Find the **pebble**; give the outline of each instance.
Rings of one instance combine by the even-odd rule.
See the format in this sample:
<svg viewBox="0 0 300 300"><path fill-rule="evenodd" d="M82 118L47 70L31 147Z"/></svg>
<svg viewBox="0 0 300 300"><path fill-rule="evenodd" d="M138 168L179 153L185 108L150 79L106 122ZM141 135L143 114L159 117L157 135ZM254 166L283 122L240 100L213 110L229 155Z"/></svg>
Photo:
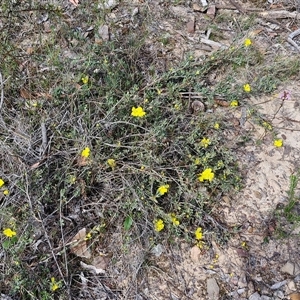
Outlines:
<svg viewBox="0 0 300 300"><path fill-rule="evenodd" d="M283 280L285 281L278 282L274 284L270 287L272 290L277 290L278 289L287 283L287 280Z"/></svg>
<svg viewBox="0 0 300 300"><path fill-rule="evenodd" d="M190 20L187 24L187 32L193 34L195 31L195 20L193 19L194 20Z"/></svg>
<svg viewBox="0 0 300 300"><path fill-rule="evenodd" d="M287 290L288 294L291 292L295 292L297 288L296 287L295 283L292 279L287 285Z"/></svg>
<svg viewBox="0 0 300 300"><path fill-rule="evenodd" d="M300 269L298 265L292 262L289 261L281 268L281 272L286 273L290 275L298 275L300 273Z"/></svg>
<svg viewBox="0 0 300 300"><path fill-rule="evenodd" d="M258 292L256 292L250 296L248 300L261 300L261 297Z"/></svg>
<svg viewBox="0 0 300 300"><path fill-rule="evenodd" d="M212 300L219 299L219 287L215 279L214 278L210 278L208 279L207 280L207 289L208 299Z"/></svg>
<svg viewBox="0 0 300 300"><path fill-rule="evenodd" d="M268 296L264 295L263 296L262 295L260 299L263 300L271 300L272 298Z"/></svg>
<svg viewBox="0 0 300 300"><path fill-rule="evenodd" d="M273 296L277 298L274 299L283 299L284 297L284 293L282 291L278 290L279 291L275 291L273 295Z"/></svg>

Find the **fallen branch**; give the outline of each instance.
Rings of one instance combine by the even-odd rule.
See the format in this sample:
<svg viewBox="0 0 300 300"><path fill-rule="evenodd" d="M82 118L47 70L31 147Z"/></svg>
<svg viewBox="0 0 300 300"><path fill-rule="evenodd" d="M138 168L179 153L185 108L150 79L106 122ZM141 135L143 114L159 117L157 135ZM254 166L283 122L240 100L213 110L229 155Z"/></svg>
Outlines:
<svg viewBox="0 0 300 300"><path fill-rule="evenodd" d="M258 16L268 19L281 19L290 18L300 20L300 15L299 13L295 11L296 12L291 12L284 10L269 10L271 11L258 12Z"/></svg>
<svg viewBox="0 0 300 300"><path fill-rule="evenodd" d="M297 43L293 40L293 38L299 35L300 35L300 29L299 29L295 31L290 34L289 35L287 41L300 52L300 48Z"/></svg>

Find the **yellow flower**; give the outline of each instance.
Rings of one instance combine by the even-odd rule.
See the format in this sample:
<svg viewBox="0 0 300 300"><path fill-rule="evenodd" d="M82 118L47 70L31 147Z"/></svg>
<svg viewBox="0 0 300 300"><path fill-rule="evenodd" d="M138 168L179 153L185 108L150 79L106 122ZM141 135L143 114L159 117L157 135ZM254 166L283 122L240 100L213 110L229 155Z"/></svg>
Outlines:
<svg viewBox="0 0 300 300"><path fill-rule="evenodd" d="M50 289L53 291L57 291L55 290L59 289L59 285L56 281L54 277L52 277L51 280Z"/></svg>
<svg viewBox="0 0 300 300"><path fill-rule="evenodd" d="M143 108L139 106L140 107L134 108L136 107L132 107L132 109L131 116L136 117L142 117L146 115L146 113L143 109Z"/></svg>
<svg viewBox="0 0 300 300"><path fill-rule="evenodd" d="M200 71L198 69L195 74L198 75L200 74Z"/></svg>
<svg viewBox="0 0 300 300"><path fill-rule="evenodd" d="M218 130L220 127L219 123L215 123L214 126L214 128Z"/></svg>
<svg viewBox="0 0 300 300"><path fill-rule="evenodd" d="M155 231L160 232L162 229L163 231L164 225L164 223L162 219L157 219L159 220L155 220L154 224L155 228Z"/></svg>
<svg viewBox="0 0 300 300"><path fill-rule="evenodd" d="M201 163L201 162L200 158L197 157L194 161L195 166L196 165L200 165Z"/></svg>
<svg viewBox="0 0 300 300"><path fill-rule="evenodd" d="M107 163L113 170L116 166L116 161L113 159L109 159L108 158Z"/></svg>
<svg viewBox="0 0 300 300"><path fill-rule="evenodd" d="M160 95L161 95L162 91L159 89L157 89L157 94Z"/></svg>
<svg viewBox="0 0 300 300"><path fill-rule="evenodd" d="M86 234L86 236L84 240L90 240L92 237L92 233L90 232Z"/></svg>
<svg viewBox="0 0 300 300"><path fill-rule="evenodd" d="M207 148L210 143L210 139L208 138L203 138L200 143L202 147L203 146L205 148Z"/></svg>
<svg viewBox="0 0 300 300"><path fill-rule="evenodd" d="M272 125L269 123L265 121L261 124L267 129L270 130L272 130Z"/></svg>
<svg viewBox="0 0 300 300"><path fill-rule="evenodd" d="M89 78L86 74L86 76L83 76L81 79L83 83L83 84L87 84L89 80Z"/></svg>
<svg viewBox="0 0 300 300"><path fill-rule="evenodd" d="M82 157L87 158L90 156L90 149L91 148L87 147L83 150L82 149L81 155Z"/></svg>
<svg viewBox="0 0 300 300"><path fill-rule="evenodd" d="M178 110L180 109L180 105L176 103L174 106L175 109Z"/></svg>
<svg viewBox="0 0 300 300"><path fill-rule="evenodd" d="M10 238L16 235L16 232L10 229L11 228L7 228L3 230L3 234L8 237Z"/></svg>
<svg viewBox="0 0 300 300"><path fill-rule="evenodd" d="M242 247L245 248L247 247L247 245L246 241L243 241L241 244Z"/></svg>
<svg viewBox="0 0 300 300"><path fill-rule="evenodd" d="M224 167L224 162L221 160L219 160L217 164L217 166L221 168Z"/></svg>
<svg viewBox="0 0 300 300"><path fill-rule="evenodd" d="M252 43L251 39L247 38L248 39L245 39L244 43L245 47L247 47L251 45Z"/></svg>
<svg viewBox="0 0 300 300"><path fill-rule="evenodd" d="M9 196L9 190L5 189L3 192L3 194L7 196L8 194Z"/></svg>
<svg viewBox="0 0 300 300"><path fill-rule="evenodd" d="M208 168L206 169L200 174L198 180L199 178L199 181L203 182L205 180L212 181L214 177L214 173L213 173L211 168Z"/></svg>
<svg viewBox="0 0 300 300"><path fill-rule="evenodd" d="M163 185L158 188L157 192L161 195L163 195L168 192L169 187L168 183L167 185Z"/></svg>
<svg viewBox="0 0 300 300"><path fill-rule="evenodd" d="M198 227L195 232L195 239L197 240L201 240L203 237L202 228L200 227Z"/></svg>
<svg viewBox="0 0 300 300"><path fill-rule="evenodd" d="M272 144L276 147L282 147L283 145L283 140L281 139L277 139L273 141L275 142Z"/></svg>
<svg viewBox="0 0 300 300"><path fill-rule="evenodd" d="M239 104L237 100L233 100L230 102L230 106L233 107L237 107Z"/></svg>
<svg viewBox="0 0 300 300"><path fill-rule="evenodd" d="M72 184L74 184L76 180L76 176L72 175L69 177L69 182Z"/></svg>
<svg viewBox="0 0 300 300"><path fill-rule="evenodd" d="M0 178L0 187L1 187L5 184L4 180Z"/></svg>
<svg viewBox="0 0 300 300"><path fill-rule="evenodd" d="M172 214L169 214L171 218L171 220L174 226L178 226L180 223L178 219L177 219L175 214L174 213L170 213Z"/></svg>
<svg viewBox="0 0 300 300"><path fill-rule="evenodd" d="M249 84L245 84L243 87L244 91L248 93L249 92L251 91L251 88Z"/></svg>

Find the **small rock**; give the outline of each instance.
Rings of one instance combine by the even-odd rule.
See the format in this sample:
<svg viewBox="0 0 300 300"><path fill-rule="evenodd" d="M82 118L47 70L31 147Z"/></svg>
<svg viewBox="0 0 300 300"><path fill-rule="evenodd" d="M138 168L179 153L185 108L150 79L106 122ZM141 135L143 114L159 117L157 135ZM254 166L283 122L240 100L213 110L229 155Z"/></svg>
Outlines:
<svg viewBox="0 0 300 300"><path fill-rule="evenodd" d="M160 244L158 244L151 249L151 253L157 257L158 257L163 253L164 249L164 247Z"/></svg>
<svg viewBox="0 0 300 300"><path fill-rule="evenodd" d="M132 12L132 17L133 17L139 13L139 8L137 7L135 7Z"/></svg>
<svg viewBox="0 0 300 300"><path fill-rule="evenodd" d="M110 37L109 34L109 27L107 25L103 25L99 27L98 32L99 37L101 37L103 41L108 41Z"/></svg>
<svg viewBox="0 0 300 300"><path fill-rule="evenodd" d="M207 6L208 4L206 0L201 0L202 7L203 6Z"/></svg>
<svg viewBox="0 0 300 300"><path fill-rule="evenodd" d="M263 296L262 295L260 299L263 300L271 300L272 298L268 296L264 295Z"/></svg>
<svg viewBox="0 0 300 300"><path fill-rule="evenodd" d="M202 12L203 11L203 7L200 6L196 3L194 3L192 7L195 12Z"/></svg>
<svg viewBox="0 0 300 300"><path fill-rule="evenodd" d="M252 281L251 280L248 284L248 295L252 295L253 292L254 294L255 288L254 290L254 285Z"/></svg>
<svg viewBox="0 0 300 300"><path fill-rule="evenodd" d="M0 298L1 296L0 300L12 300L12 298L6 295L1 293Z"/></svg>
<svg viewBox="0 0 300 300"><path fill-rule="evenodd" d="M289 261L281 268L281 272L286 273L290 275L298 275L300 273L300 269L298 265Z"/></svg>
<svg viewBox="0 0 300 300"><path fill-rule="evenodd" d="M207 289L208 299L213 300L219 299L219 287L215 279L213 278L209 278L207 281Z"/></svg>
<svg viewBox="0 0 300 300"><path fill-rule="evenodd" d="M214 5L212 5L207 9L207 13L206 14L212 19L216 18L215 17L216 11L216 6Z"/></svg>
<svg viewBox="0 0 300 300"><path fill-rule="evenodd" d="M299 282L300 280L300 275L297 275L294 279L295 282Z"/></svg>
<svg viewBox="0 0 300 300"><path fill-rule="evenodd" d="M287 280L283 280L285 281L278 282L274 284L270 287L272 290L277 290L278 289L287 283Z"/></svg>
<svg viewBox="0 0 300 300"><path fill-rule="evenodd" d="M195 21L194 19L190 21L187 23L187 32L193 34L195 31Z"/></svg>
<svg viewBox="0 0 300 300"><path fill-rule="evenodd" d="M190 251L190 254L191 260L195 263L199 262L199 256L201 252L198 246L196 245L192 247Z"/></svg>
<svg viewBox="0 0 300 300"><path fill-rule="evenodd" d="M191 105L191 106L193 113L193 114L197 114L197 113L205 111L205 107L203 103L202 102L198 100L194 100Z"/></svg>
<svg viewBox="0 0 300 300"><path fill-rule="evenodd" d="M283 299L284 297L284 293L282 291L278 290L274 292L273 296L276 297L278 298L276 299Z"/></svg>
<svg viewBox="0 0 300 300"><path fill-rule="evenodd" d="M107 0L103 3L100 3L98 6L98 8L107 9L111 9L115 8L118 4L116 0Z"/></svg>
<svg viewBox="0 0 300 300"><path fill-rule="evenodd" d="M258 292L256 292L250 296L249 299L250 300L261 300L261 297Z"/></svg>
<svg viewBox="0 0 300 300"><path fill-rule="evenodd" d="M294 281L292 280L287 284L288 294L292 292L295 292L297 289Z"/></svg>

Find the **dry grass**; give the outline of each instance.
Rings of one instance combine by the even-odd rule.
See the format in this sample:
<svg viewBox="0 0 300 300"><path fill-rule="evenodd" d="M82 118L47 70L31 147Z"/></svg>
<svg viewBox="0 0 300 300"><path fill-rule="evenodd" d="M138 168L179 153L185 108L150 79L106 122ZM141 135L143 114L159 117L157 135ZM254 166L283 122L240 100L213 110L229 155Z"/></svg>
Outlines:
<svg viewBox="0 0 300 300"><path fill-rule="evenodd" d="M249 133L239 129L233 120L235 108L228 106L233 99L247 107L247 94L243 90L244 83L250 83L254 94L268 93L274 90L278 82L299 74L294 60L284 61L280 58L266 70L263 63L264 57L255 46L246 49L240 41L232 49L216 52L213 56L196 59L191 56L167 69L161 68L158 49L151 49L145 40L148 34L145 25L142 34L129 27L124 38L117 26L113 30L114 40L95 44L93 34L88 29L90 25L95 28L104 22L105 13L98 14L94 2L88 1L72 13L68 5L60 9L55 3L35 7L7 2L1 8L2 20L0 55L5 58L0 62L1 80L1 134L0 145L1 177L5 183L1 190L8 189L9 195L2 195L0 219L1 229L10 228L17 233L12 239L1 235L2 255L0 291L17 299L89 299L105 297L110 299L129 298L137 292L136 284L151 249L158 243L168 244L179 238L195 244L194 230L198 227L205 228L206 248L213 237L224 244L230 235L213 213L221 195L240 189L242 180L234 151L250 138ZM70 250L70 241L82 227L92 234L87 243L93 256L108 255L107 277L90 274L80 264L81 260L93 265L92 259L80 259ZM212 181L198 181L199 174L210 167L215 175ZM141 119L131 116L132 107L142 106L146 113ZM156 219L163 219L165 227L160 233L155 231ZM204 111L192 109L196 99L205 105ZM91 152L88 158L82 158L81 153L87 146ZM163 185L170 185L164 196L157 191ZM216 99L222 94L222 105L217 108ZM175 224L169 214L174 214L180 225ZM115 166L108 163L109 158L115 160ZM54 290L52 276L59 288ZM207 146L203 142L204 137L210 140Z"/></svg>

